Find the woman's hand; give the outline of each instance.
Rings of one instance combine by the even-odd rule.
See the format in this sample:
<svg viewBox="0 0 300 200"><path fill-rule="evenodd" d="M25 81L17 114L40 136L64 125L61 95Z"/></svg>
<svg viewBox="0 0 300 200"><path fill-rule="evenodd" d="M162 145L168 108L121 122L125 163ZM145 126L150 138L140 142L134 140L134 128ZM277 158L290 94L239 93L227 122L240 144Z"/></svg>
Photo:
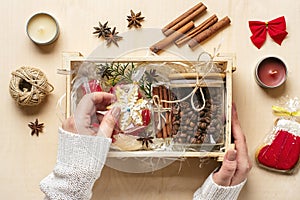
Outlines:
<svg viewBox="0 0 300 200"><path fill-rule="evenodd" d="M213 178L216 184L223 186L232 186L237 185L244 181L247 177L250 170L251 170L252 166L248 153L245 135L244 135L239 122L235 104L233 104L232 113L232 133L234 138L235 148L234 150L228 150L224 157L222 165L218 172L214 173Z"/></svg>
<svg viewBox="0 0 300 200"><path fill-rule="evenodd" d="M115 100L115 96L111 94L103 92L95 92L86 95L82 98L78 105L74 114L63 122L62 127L65 130L70 132L88 135L101 135L107 137L111 137L114 127L118 120L120 112L120 108L114 107L104 115L97 114L96 111L106 111L107 106L111 104Z"/></svg>

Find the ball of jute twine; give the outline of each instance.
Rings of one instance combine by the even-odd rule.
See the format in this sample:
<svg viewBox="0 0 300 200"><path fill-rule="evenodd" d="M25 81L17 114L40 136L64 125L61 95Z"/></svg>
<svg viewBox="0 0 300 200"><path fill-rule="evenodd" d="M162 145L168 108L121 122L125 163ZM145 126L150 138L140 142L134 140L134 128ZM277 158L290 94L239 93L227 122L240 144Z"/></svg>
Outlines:
<svg viewBox="0 0 300 200"><path fill-rule="evenodd" d="M49 84L45 75L42 71L38 69L33 67L24 66L11 73L12 77L10 81L9 88L10 93L12 97L19 105L24 106L34 106L39 104L43 101L46 96L54 90L54 88L50 83Z"/></svg>

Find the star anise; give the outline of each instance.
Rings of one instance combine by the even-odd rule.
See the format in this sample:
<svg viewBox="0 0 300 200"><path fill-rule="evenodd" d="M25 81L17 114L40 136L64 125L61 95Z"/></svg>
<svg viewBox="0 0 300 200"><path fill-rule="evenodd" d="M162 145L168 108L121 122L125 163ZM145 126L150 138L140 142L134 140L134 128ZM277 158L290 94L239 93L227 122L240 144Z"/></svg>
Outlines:
<svg viewBox="0 0 300 200"><path fill-rule="evenodd" d="M145 20L144 19L144 17L141 17L141 12L139 12L136 14L131 10L130 9L131 15L132 16L127 16L127 21L129 22L127 27L136 26L134 27L138 28L142 26L141 24L141 21Z"/></svg>
<svg viewBox="0 0 300 200"><path fill-rule="evenodd" d="M122 39L122 37L117 35L119 32L116 32L116 27L114 27L112 31L112 32L109 33L105 38L105 39L107 42L107 44L105 45L110 46L112 42L113 43L117 46L118 46L118 43L117 42Z"/></svg>
<svg viewBox="0 0 300 200"><path fill-rule="evenodd" d="M42 132L43 132L44 124L45 123L40 123L39 124L38 119L36 119L35 122L31 122L27 125L31 128L32 131L31 132L32 137L35 133L37 136L39 136L39 133Z"/></svg>
<svg viewBox="0 0 300 200"><path fill-rule="evenodd" d="M149 143L151 143L152 145L154 137L150 136L145 136L147 137L141 137L136 140L138 141L142 141L142 145L144 145L148 148L149 147Z"/></svg>
<svg viewBox="0 0 300 200"><path fill-rule="evenodd" d="M108 21L102 25L100 21L99 23L99 27L94 27L95 31L94 30L93 34L98 34L98 38L102 37L104 38L108 35L109 35L111 31L110 30L111 28L107 26L108 22Z"/></svg>

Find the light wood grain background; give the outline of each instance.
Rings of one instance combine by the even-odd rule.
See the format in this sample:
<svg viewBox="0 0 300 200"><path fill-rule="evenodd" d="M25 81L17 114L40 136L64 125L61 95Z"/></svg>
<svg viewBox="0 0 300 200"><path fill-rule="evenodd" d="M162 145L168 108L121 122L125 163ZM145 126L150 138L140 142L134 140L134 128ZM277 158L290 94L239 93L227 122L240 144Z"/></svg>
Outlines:
<svg viewBox="0 0 300 200"><path fill-rule="evenodd" d="M1 1L0 12L0 22L1 26L0 41L0 86L1 96L0 100L1 116L0 156L1 160L0 171L0 199L42 199L43 195L38 187L39 181L53 169L56 160L57 140L57 128L61 125L56 107L57 101L65 93L65 77L56 73L56 69L62 65L62 52L80 52L84 55L89 55L102 41L92 35L93 27L97 25L98 21L107 21L121 32L127 31L126 17L131 9L142 12L146 19L142 26L146 28L160 28L198 2L194 0L160 0L112 0L108 1L90 0L83 1L75 0L46 0L42 1L28 0L21 1L15 0ZM208 12L197 23L212 14L217 14L220 18L227 15L232 19L232 26L203 44L202 48L211 52L223 37L221 52L236 52L237 60L237 69L233 77L233 100L237 103L240 120L248 140L249 151L252 161L256 149L270 130L276 117L272 114L271 107L283 95L300 96L298 78L300 71L299 49L300 21L300 2L291 0L241 0L210 1L204 0L204 4L208 7ZM103 170L101 179L95 183L93 199L143 199L148 200L155 199L191 199L194 192L217 165L215 161L211 161L203 167L199 169L199 159L193 158L181 163L179 161L161 170L145 174L132 174L120 172L107 167ZM299 199L300 173L290 176L277 174L260 169L254 164L247 183L243 189L239 199L246 200L266 200ZM11 72L24 65L37 67L46 73L49 80L54 86L55 90L42 105L34 108L19 108L9 95L8 86L11 76ZM38 47L29 40L25 32L25 25L29 17L35 13L43 11L50 13L59 21L61 32L59 39L56 43L47 47ZM268 55L277 55L286 62L289 71L287 83L278 89L265 90L256 85L254 78L254 67L259 60ZM248 20L270 20L283 15L286 16L288 36L280 46L273 42L269 35L263 47L259 50L250 42L250 32L248 25ZM45 123L45 130L39 137L31 136L27 124L36 118Z"/></svg>

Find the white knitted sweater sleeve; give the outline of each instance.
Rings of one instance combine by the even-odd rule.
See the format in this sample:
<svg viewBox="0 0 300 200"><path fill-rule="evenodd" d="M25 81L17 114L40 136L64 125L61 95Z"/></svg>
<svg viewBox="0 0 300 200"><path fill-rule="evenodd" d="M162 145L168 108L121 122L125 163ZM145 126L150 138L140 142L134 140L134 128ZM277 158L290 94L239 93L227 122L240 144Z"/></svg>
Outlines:
<svg viewBox="0 0 300 200"><path fill-rule="evenodd" d="M73 200L86 200L91 198L92 194L92 188L95 182L100 176L101 171L105 163L106 158L112 139L99 136L94 136L80 135L67 132L59 128L59 140L57 162L53 172L50 174L40 182L40 188L45 194L45 199L51 199L60 200L64 199Z"/></svg>
<svg viewBox="0 0 300 200"><path fill-rule="evenodd" d="M98 136L92 136L80 135L67 132L59 128L59 140L57 162L53 172L50 174L40 182L40 188L45 194L45 200L86 200L91 199L92 193L92 188L95 182L100 176L101 171L105 163L106 157L111 143L111 139ZM225 187L217 185L213 180L211 174L204 183L194 194L194 200L236 200L240 191L245 184L246 180L240 184L235 186Z"/></svg>
<svg viewBox="0 0 300 200"><path fill-rule="evenodd" d="M228 187L218 185L215 183L212 177L213 173L211 173L202 186L194 193L194 197L193 200L235 200L237 199L240 192L246 182L246 180L239 184L234 186L226 186Z"/></svg>

